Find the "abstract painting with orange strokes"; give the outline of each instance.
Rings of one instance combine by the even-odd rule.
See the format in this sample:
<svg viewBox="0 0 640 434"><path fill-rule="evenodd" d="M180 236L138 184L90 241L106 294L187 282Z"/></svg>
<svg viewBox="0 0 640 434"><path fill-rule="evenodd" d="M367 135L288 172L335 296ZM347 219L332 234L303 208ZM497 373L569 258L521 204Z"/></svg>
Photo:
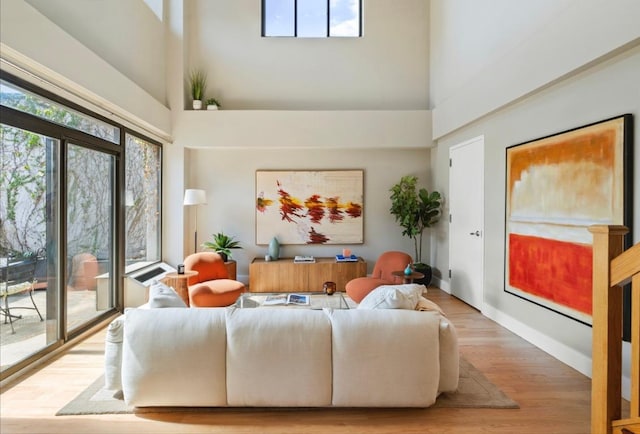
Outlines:
<svg viewBox="0 0 640 434"><path fill-rule="evenodd" d="M625 165L625 132L630 122L630 114L507 148L506 155L506 216L505 291L516 295L587 324L591 324L592 304L592 236L587 227L594 224L625 224Z"/></svg>
<svg viewBox="0 0 640 434"><path fill-rule="evenodd" d="M363 244L363 170L286 171L258 170L256 174L256 244L265 245L275 236L281 244Z"/></svg>

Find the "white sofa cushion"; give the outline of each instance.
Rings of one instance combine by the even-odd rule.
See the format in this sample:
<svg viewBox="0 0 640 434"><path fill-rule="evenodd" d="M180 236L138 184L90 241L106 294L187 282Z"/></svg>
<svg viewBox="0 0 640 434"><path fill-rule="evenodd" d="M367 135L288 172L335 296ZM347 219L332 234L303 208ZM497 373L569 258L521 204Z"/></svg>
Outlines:
<svg viewBox="0 0 640 434"><path fill-rule="evenodd" d="M332 323L333 359L333 406L369 407L426 407L435 403L439 382L439 354L438 341L440 325L440 316L434 312L420 312L413 310L343 310L327 311Z"/></svg>
<svg viewBox="0 0 640 434"><path fill-rule="evenodd" d="M226 392L226 342L225 309L197 309L167 308L163 309L131 309L126 312L123 347L123 365L122 380L125 403L139 407L150 406L223 406L227 405Z"/></svg>
<svg viewBox="0 0 640 434"><path fill-rule="evenodd" d="M331 363L331 323L323 312L306 309L286 308L273 308L241 309L230 308L227 312L227 382L228 404L232 406L294 406L311 407L331 405L332 368Z"/></svg>
<svg viewBox="0 0 640 434"><path fill-rule="evenodd" d="M365 297L358 306L359 309L415 309L419 299L426 290L426 286L419 284L405 284L401 285L382 285L376 288L369 293Z"/></svg>

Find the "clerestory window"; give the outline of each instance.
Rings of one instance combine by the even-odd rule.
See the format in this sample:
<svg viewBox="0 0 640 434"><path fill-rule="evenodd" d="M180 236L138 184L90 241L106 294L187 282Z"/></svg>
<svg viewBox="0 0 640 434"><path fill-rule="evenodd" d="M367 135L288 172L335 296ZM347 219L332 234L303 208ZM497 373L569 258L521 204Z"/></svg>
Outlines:
<svg viewBox="0 0 640 434"><path fill-rule="evenodd" d="M331 37L362 37L362 0L262 0L262 37L300 37L309 38L316 37L320 38Z"/></svg>

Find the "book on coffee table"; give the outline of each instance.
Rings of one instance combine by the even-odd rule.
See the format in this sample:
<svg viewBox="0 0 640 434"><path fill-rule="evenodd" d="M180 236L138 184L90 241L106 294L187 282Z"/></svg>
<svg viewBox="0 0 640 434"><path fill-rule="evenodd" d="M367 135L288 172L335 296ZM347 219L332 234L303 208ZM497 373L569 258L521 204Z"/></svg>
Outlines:
<svg viewBox="0 0 640 434"><path fill-rule="evenodd" d="M264 300L263 304L264 306L275 305L286 305L290 304L299 305L310 305L310 300L309 295L295 294L279 294L277 295L270 295Z"/></svg>

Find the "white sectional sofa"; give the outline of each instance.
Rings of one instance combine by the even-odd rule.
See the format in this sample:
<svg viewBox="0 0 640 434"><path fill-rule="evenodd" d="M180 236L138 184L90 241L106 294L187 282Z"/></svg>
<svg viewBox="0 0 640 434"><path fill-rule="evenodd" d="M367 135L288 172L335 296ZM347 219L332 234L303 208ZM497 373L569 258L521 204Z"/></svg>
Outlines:
<svg viewBox="0 0 640 434"><path fill-rule="evenodd" d="M350 407L427 407L434 403L439 393L456 390L458 383L458 347L454 326L437 311L424 312L405 309L380 309L322 310L279 308L242 309L230 308L189 308L131 309L111 324L108 331L106 358L106 388L122 389L126 403L137 407L162 406Z"/></svg>

